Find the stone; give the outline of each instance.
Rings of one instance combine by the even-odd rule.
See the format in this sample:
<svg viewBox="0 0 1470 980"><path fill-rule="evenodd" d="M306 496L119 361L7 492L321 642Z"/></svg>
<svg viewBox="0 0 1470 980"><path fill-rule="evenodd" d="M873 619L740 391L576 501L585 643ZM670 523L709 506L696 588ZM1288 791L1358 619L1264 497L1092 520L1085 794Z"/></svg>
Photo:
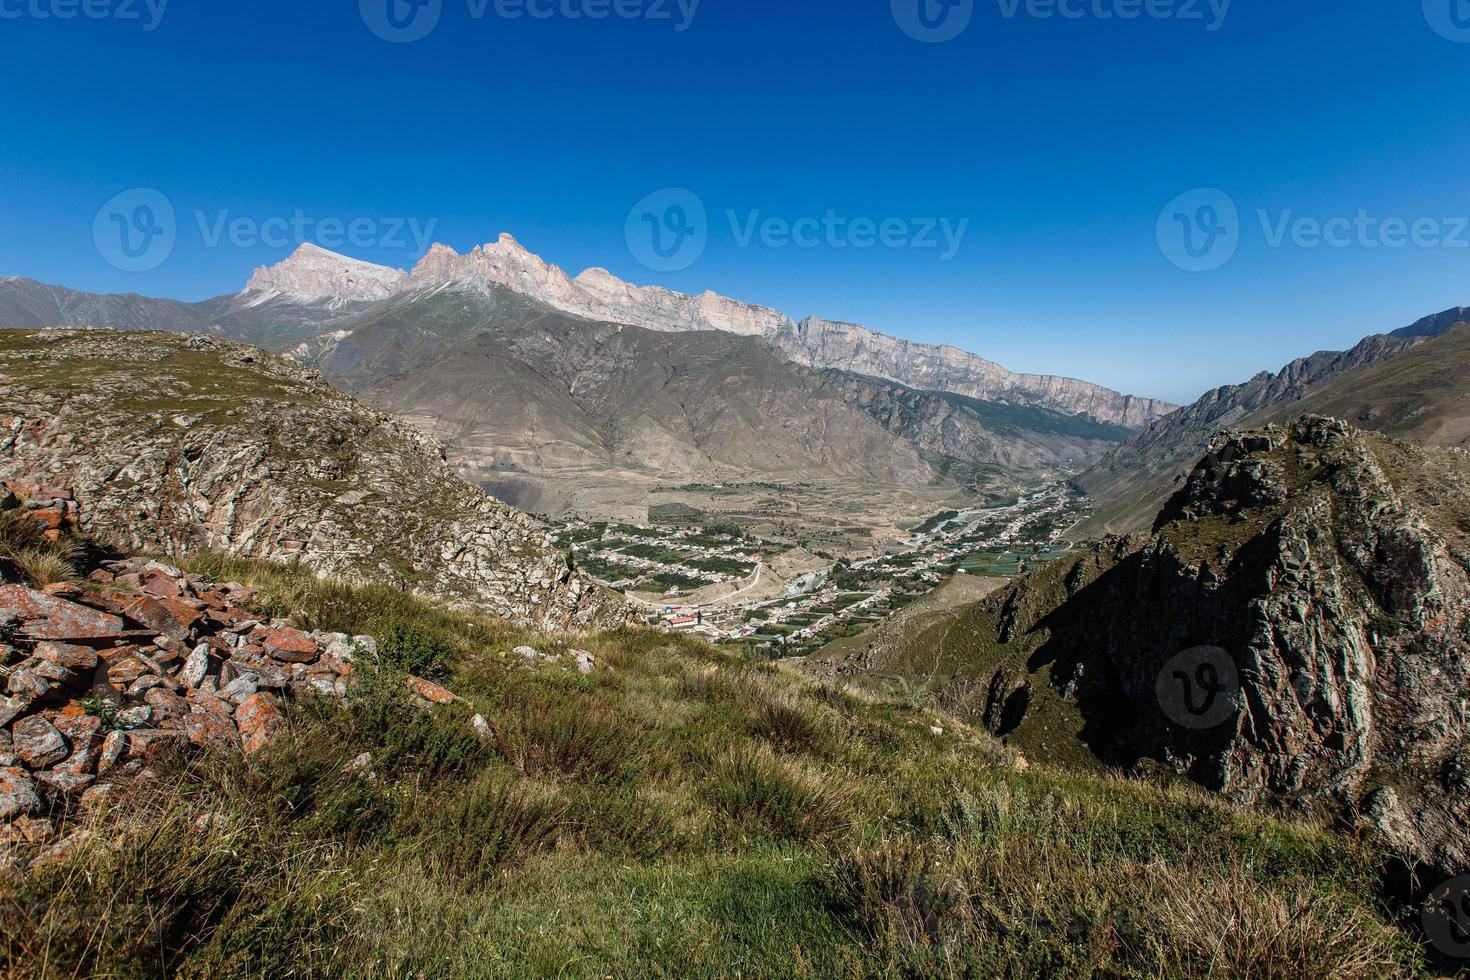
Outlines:
<svg viewBox="0 0 1470 980"><path fill-rule="evenodd" d="M579 672L585 675L593 673L595 669L595 659L592 654L585 651L575 650L572 653L578 668Z"/></svg>
<svg viewBox="0 0 1470 980"><path fill-rule="evenodd" d="M54 726L69 743L74 753L92 750L101 740L102 718L80 711L67 710L55 719Z"/></svg>
<svg viewBox="0 0 1470 980"><path fill-rule="evenodd" d="M103 655L106 666L106 679L109 684L125 689L151 670L139 659L126 653L137 648L130 647L108 652Z"/></svg>
<svg viewBox="0 0 1470 980"><path fill-rule="evenodd" d="M128 735L122 731L115 730L108 733L105 737L97 759L97 772L99 776L104 775L121 761L128 746Z"/></svg>
<svg viewBox="0 0 1470 980"><path fill-rule="evenodd" d="M94 783L96 776L85 772L58 768L37 774L37 782L47 789L66 797L78 795Z"/></svg>
<svg viewBox="0 0 1470 980"><path fill-rule="evenodd" d="M144 674L126 688L126 695L131 698L143 697L151 689L166 685L164 679L152 674Z"/></svg>
<svg viewBox="0 0 1470 980"><path fill-rule="evenodd" d="M160 759L187 746L189 742L187 735L179 731L144 729L127 733L128 740L127 753L129 758L152 762Z"/></svg>
<svg viewBox="0 0 1470 980"><path fill-rule="evenodd" d="M282 628L262 630L258 638L266 653L278 660L290 663L307 663L317 660L319 649L317 642L304 632L283 626Z"/></svg>
<svg viewBox="0 0 1470 980"><path fill-rule="evenodd" d="M124 631L124 622L119 618L76 603L17 585L0 586L0 618L17 622L20 633L34 640L54 640L63 641L99 639L121 635Z"/></svg>
<svg viewBox="0 0 1470 980"><path fill-rule="evenodd" d="M143 728L151 723L153 715L153 709L146 704L133 706L119 711L117 717L117 724L127 730Z"/></svg>
<svg viewBox="0 0 1470 980"><path fill-rule="evenodd" d="M157 598L152 596L140 595L123 607L122 613L126 618L138 623L148 630L176 642L181 642L187 638L193 626L203 618L203 614L175 600Z"/></svg>
<svg viewBox="0 0 1470 980"><path fill-rule="evenodd" d="M183 721L183 730L192 744L204 747L231 747L240 744L240 733L228 715L196 708Z"/></svg>
<svg viewBox="0 0 1470 980"><path fill-rule="evenodd" d="M34 657L71 670L91 672L97 668L99 661L98 653L94 648L48 641L37 644L33 653Z"/></svg>
<svg viewBox="0 0 1470 980"><path fill-rule="evenodd" d="M37 812L41 809L42 803L36 791L35 784L27 773L19 768L0 768L0 820L10 820L18 816Z"/></svg>
<svg viewBox="0 0 1470 980"><path fill-rule="evenodd" d="M52 821L23 815L16 818L6 828L0 828L0 842L21 843L34 845L46 843L55 838L56 830Z"/></svg>
<svg viewBox="0 0 1470 980"><path fill-rule="evenodd" d="M25 702L15 698L0 696L0 729L8 725L25 710L27 706Z"/></svg>
<svg viewBox="0 0 1470 980"><path fill-rule="evenodd" d="M238 706L246 698L258 691L257 675L250 673L244 673L232 681L219 691L219 697Z"/></svg>
<svg viewBox="0 0 1470 980"><path fill-rule="evenodd" d="M167 720L181 718L188 713L188 703L184 698L163 687L155 687L147 692L144 698L146 704L153 709L153 718L155 722L160 723Z"/></svg>
<svg viewBox="0 0 1470 980"><path fill-rule="evenodd" d="M143 591L157 598L177 599L183 595L183 590L179 582L162 575L155 574L145 578L142 586Z"/></svg>
<svg viewBox="0 0 1470 980"><path fill-rule="evenodd" d="M257 693L244 699L235 712L235 721L241 736L244 750L247 755L253 755L265 747L285 725L285 717L273 699L266 694Z"/></svg>
<svg viewBox="0 0 1470 980"><path fill-rule="evenodd" d="M11 729L15 752L30 769L39 769L60 762L70 754L70 747L60 732L46 719L39 715L32 715L15 722Z"/></svg>
<svg viewBox="0 0 1470 980"><path fill-rule="evenodd" d="M201 684L214 665L214 660L211 649L208 644L201 643L190 653L176 679L187 688L196 688Z"/></svg>
<svg viewBox="0 0 1470 980"><path fill-rule="evenodd" d="M471 720L472 726L477 735L483 739L493 737L493 730L488 721L481 714L475 714Z"/></svg>
<svg viewBox="0 0 1470 980"><path fill-rule="evenodd" d="M33 670L16 668L6 680L6 689L9 694L22 701L36 701L44 698L51 692L55 685Z"/></svg>
<svg viewBox="0 0 1470 980"><path fill-rule="evenodd" d="M461 701L461 699L443 687L427 680L411 675L405 678L406 686L416 695L434 704L443 705L451 704Z"/></svg>

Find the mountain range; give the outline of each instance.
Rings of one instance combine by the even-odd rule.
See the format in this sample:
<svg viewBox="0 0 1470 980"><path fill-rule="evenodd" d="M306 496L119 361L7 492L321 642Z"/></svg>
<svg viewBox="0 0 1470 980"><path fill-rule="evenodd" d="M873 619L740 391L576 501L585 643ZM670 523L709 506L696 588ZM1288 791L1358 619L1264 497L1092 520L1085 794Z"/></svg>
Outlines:
<svg viewBox="0 0 1470 980"><path fill-rule="evenodd" d="M193 304L125 295L99 296L16 278L0 279L0 324L11 327L94 326L206 333L261 346L318 369L363 400L409 417L446 442L459 471L509 502L540 511L646 511L653 488L715 483L862 484L919 508L963 501L970 488L992 489L1073 474L1175 406L1062 377L1017 374L957 348L913 343L855 325L812 317L798 322L778 311L709 293L693 296L623 282L601 268L570 276L505 236L463 255L436 244L411 271L371 265L307 244L279 264L257 269L242 291Z"/></svg>

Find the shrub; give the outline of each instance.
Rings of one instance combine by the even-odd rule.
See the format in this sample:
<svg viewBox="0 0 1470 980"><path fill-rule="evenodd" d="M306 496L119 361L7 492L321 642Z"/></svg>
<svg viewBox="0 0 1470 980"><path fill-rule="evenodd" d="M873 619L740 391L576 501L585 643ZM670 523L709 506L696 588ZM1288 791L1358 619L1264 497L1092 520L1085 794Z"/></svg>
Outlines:
<svg viewBox="0 0 1470 980"><path fill-rule="evenodd" d="M574 699L521 703L501 718L495 736L502 753L524 775L532 777L564 777L578 782L595 783L623 782L643 774L653 757L644 727L636 720L619 714L601 702L580 703Z"/></svg>
<svg viewBox="0 0 1470 980"><path fill-rule="evenodd" d="M827 751L831 738L831 726L816 714L817 708L804 705L796 696L781 695L760 701L754 712L754 728L758 735L786 751L819 754Z"/></svg>
<svg viewBox="0 0 1470 980"><path fill-rule="evenodd" d="M517 783L505 773L490 772L480 776L464 790L447 799L430 799L420 817L427 861L431 869L445 874L466 888L481 887L520 857L551 847L561 834L567 806L555 793L543 787Z"/></svg>
<svg viewBox="0 0 1470 980"><path fill-rule="evenodd" d="M0 565L6 568L10 574L38 587L71 580L77 576L76 564L83 550L78 542L64 538L54 542L46 539L39 523L22 509L0 510Z"/></svg>
<svg viewBox="0 0 1470 980"><path fill-rule="evenodd" d="M777 840L818 841L843 833L851 827L854 819L851 805L852 787L835 779L816 776L791 761L779 759L765 747L734 749L726 754L709 775L707 791L711 800L738 822L756 820Z"/></svg>

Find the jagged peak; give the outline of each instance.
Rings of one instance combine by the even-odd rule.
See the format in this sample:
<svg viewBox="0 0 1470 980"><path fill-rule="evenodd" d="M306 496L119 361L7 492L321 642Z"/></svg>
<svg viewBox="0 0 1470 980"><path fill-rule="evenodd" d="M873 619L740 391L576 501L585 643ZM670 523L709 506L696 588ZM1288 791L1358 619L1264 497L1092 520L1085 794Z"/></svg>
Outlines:
<svg viewBox="0 0 1470 980"><path fill-rule="evenodd" d="M378 265L336 253L313 243L307 242L301 244L290 256L275 265L256 268L245 291L284 295L305 302L332 301L373 301L391 296L408 276L404 270Z"/></svg>

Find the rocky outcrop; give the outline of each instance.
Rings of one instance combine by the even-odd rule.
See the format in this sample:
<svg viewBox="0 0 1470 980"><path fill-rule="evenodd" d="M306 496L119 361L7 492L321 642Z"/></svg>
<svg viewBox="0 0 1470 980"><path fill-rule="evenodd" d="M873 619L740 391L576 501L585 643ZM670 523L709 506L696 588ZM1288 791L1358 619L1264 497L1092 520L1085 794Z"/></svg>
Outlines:
<svg viewBox="0 0 1470 980"><path fill-rule="evenodd" d="M1470 518L1470 458L1459 452L1425 452L1318 416L1288 425L1221 435L1159 517L1152 534L1112 540L1073 560L1018 581L990 605L997 644L1026 656L1029 667L1082 712L1082 738L1102 760L1120 766L1162 765L1243 802L1315 806L1332 800L1348 815L1359 813L1415 862L1452 874L1470 870Z"/></svg>
<svg viewBox="0 0 1470 980"><path fill-rule="evenodd" d="M395 417L368 409L301 367L258 350L212 338L96 330L0 334L0 479L72 488L83 509L82 530L127 550L186 555L209 549L245 557L301 562L318 572L365 581L386 581L514 621L552 630L585 629L623 620L623 608L574 570L534 522L453 476L441 445Z"/></svg>
<svg viewBox="0 0 1470 980"><path fill-rule="evenodd" d="M358 667L374 665L380 653L375 637L308 631L250 612L254 594L238 584L212 582L163 563L135 558L105 562L91 573L87 588L62 583L37 591L16 584L0 586L0 785L0 871L23 863L26 855L51 855L67 847L69 823L111 806L115 786L149 779L151 765L172 754L212 750L260 752L285 728L287 702L304 697L344 698L360 676ZM460 699L435 683L411 675L404 678L407 691L426 705L454 703Z"/></svg>

